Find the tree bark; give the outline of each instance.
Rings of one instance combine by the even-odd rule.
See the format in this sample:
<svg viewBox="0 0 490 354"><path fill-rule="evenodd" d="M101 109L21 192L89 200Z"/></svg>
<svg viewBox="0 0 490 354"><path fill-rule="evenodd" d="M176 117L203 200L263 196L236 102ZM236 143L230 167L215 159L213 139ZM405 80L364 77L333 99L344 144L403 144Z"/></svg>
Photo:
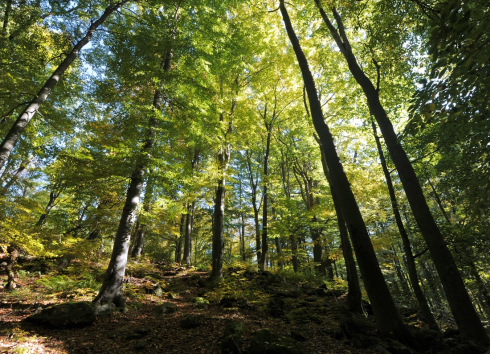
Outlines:
<svg viewBox="0 0 490 354"><path fill-rule="evenodd" d="M188 204L186 219L185 225L184 242L184 250L183 261L189 268L192 264L192 234L194 213L195 205L194 201Z"/></svg>
<svg viewBox="0 0 490 354"><path fill-rule="evenodd" d="M182 240L184 239L185 221L186 219L185 214L182 214L180 224L180 229L179 237L176 242L175 258L175 262L180 264L182 261Z"/></svg>
<svg viewBox="0 0 490 354"><path fill-rule="evenodd" d="M274 118L275 111L273 115L270 123L267 123L267 104L265 107L264 117L263 115L265 125L267 130L267 137L266 148L264 157L263 186L263 204L262 237L262 252L259 267L263 272L267 267L268 240L268 163L270 151L271 132L272 126L272 121Z"/></svg>
<svg viewBox="0 0 490 354"><path fill-rule="evenodd" d="M346 35L343 23L335 8L331 9L338 26L338 31L332 24L320 4L319 0L315 0L323 19L346 61L353 76L363 90L366 97L371 115L375 117L384 138L386 145L398 172L414 216L421 232L426 242L446 293L451 310L458 325L462 339L488 342L490 340L474 308L456 264L432 215L412 165L407 155L399 141L392 124L379 99L378 93L372 82L364 73L358 64Z"/></svg>
<svg viewBox="0 0 490 354"><path fill-rule="evenodd" d="M218 180L218 187L216 193L214 213L212 249L212 266L211 279L218 280L222 278L223 255L224 249L224 240L223 236L224 226L225 196L226 189L225 186L225 181L226 171L228 167L230 156L230 146L224 142L225 146L221 147L218 154L219 173L220 177ZM232 126L230 122L228 133L232 131ZM221 122L225 119L221 113L220 120Z"/></svg>
<svg viewBox="0 0 490 354"><path fill-rule="evenodd" d="M338 195L332 183L325 157L325 153L321 145L321 142L317 139L320 147L322 159L322 166L328 183L330 188L332 199L336 213L341 242L342 251L346 268L346 272L348 285L348 291L347 298L350 311L358 313L363 313L362 306L362 294L360 284L353 252L349 238L348 231L343 217Z"/></svg>
<svg viewBox="0 0 490 354"><path fill-rule="evenodd" d="M323 147L328 168L334 188L338 191L341 209L351 236L364 283L373 308L379 333L383 337L393 337L402 342L411 346L417 346L414 339L401 320L382 274L368 233L356 201L336 151L333 138L325 122L321 104L318 98L314 80L309 68L307 60L302 50L293 28L284 4L284 0L280 0L280 8L288 35L300 67L308 96L313 124Z"/></svg>
<svg viewBox="0 0 490 354"><path fill-rule="evenodd" d="M37 223L36 222L36 226L40 226L43 225L46 219L54 205L54 203L60 194L62 192L58 191L51 191L50 194L50 198L48 203L45 209L45 211L40 217Z"/></svg>
<svg viewBox="0 0 490 354"><path fill-rule="evenodd" d="M3 24L2 28L3 32L2 35L6 37L8 34L8 29L9 17L12 5L12 0L7 0L6 3L6 7L4 15Z"/></svg>
<svg viewBox="0 0 490 354"><path fill-rule="evenodd" d="M144 222L138 221L138 223L134 245L131 254L131 258L137 258L141 256L143 251L144 241L146 231L147 227ZM152 176L150 171L148 176L143 205L143 209L144 213L149 213L151 205L151 201L153 194L153 189L154 185ZM140 218L141 221L141 215Z"/></svg>
<svg viewBox="0 0 490 354"><path fill-rule="evenodd" d="M426 298L420 286L416 268L415 261L411 248L411 244L409 238L402 221L392 181L381 144L380 139L377 134L376 124L372 120L372 127L382 168L385 178L389 193L392 209L399 232L402 239L405 254L407 263L410 281L416 298L423 315L424 319L430 328L440 332L439 327L431 311ZM409 289L404 281L399 264L398 263L397 272L402 283L402 288L409 293Z"/></svg>
<svg viewBox="0 0 490 354"><path fill-rule="evenodd" d="M117 231L110 262L105 274L103 282L99 293L93 301L97 303L105 303L112 302L118 307L124 307L125 301L122 292L125 271L132 228L134 224L136 215L135 214L139 203L140 195L142 189L147 167L152 151L156 133L155 130L157 122L155 113L149 117L149 122L146 140L142 150L143 155L137 164L131 177L129 187L127 190L126 199ZM160 90L155 90L153 102L153 107L155 111L160 111L164 97Z"/></svg>
<svg viewBox="0 0 490 354"><path fill-rule="evenodd" d="M71 65L78 55L80 51L91 39L97 28L115 11L130 0L126 0L121 2L108 6L100 18L90 26L85 36L80 40L57 68L41 89L36 96L24 110L20 114L12 127L9 131L0 145L0 168L1 170L25 128L34 115L47 98L58 82L63 74Z"/></svg>
<svg viewBox="0 0 490 354"><path fill-rule="evenodd" d="M32 154L28 159L22 162L16 172L4 186L0 188L0 195L5 195L8 191L11 186L16 183L22 173L28 166L33 158Z"/></svg>
<svg viewBox="0 0 490 354"><path fill-rule="evenodd" d="M253 173L251 161L251 157L248 150L246 151L247 161L247 165L249 172L250 183L252 192L252 205L254 213L255 236L257 263L260 268L261 258L261 237L259 219L259 213L260 205L257 205L257 182L254 178Z"/></svg>

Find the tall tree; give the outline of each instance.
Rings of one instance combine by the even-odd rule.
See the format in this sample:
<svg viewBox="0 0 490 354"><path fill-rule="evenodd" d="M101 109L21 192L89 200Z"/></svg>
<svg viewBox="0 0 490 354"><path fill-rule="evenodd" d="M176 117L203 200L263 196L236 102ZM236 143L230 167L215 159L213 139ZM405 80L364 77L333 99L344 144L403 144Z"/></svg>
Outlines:
<svg viewBox="0 0 490 354"><path fill-rule="evenodd" d="M346 221L353 243L362 276L375 315L378 330L381 336L386 337L393 336L399 340L412 346L417 346L414 339L401 320L382 274L368 233L354 196L337 154L333 138L324 119L314 80L309 67L308 62L293 28L283 0L281 0L279 6L290 42L296 55L302 74L308 97L313 123L324 150L327 164L333 185L340 197L342 213Z"/></svg>
<svg viewBox="0 0 490 354"><path fill-rule="evenodd" d="M432 215L412 165L396 134L393 126L381 102L376 88L360 67L353 53L351 45L347 37L343 21L334 6L331 11L339 28L335 28L320 4L319 0L315 0L324 21L346 61L353 76L361 87L367 99L370 112L375 118L380 128L386 145L400 177L414 216L428 246L447 295L448 301L463 338L482 341L490 341L466 291L462 277L438 227Z"/></svg>

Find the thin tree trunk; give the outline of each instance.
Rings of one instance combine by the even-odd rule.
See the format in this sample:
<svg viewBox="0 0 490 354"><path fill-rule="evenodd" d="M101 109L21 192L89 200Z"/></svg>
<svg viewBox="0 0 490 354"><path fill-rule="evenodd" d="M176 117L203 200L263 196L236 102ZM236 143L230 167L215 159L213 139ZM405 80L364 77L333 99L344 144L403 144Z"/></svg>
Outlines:
<svg viewBox="0 0 490 354"><path fill-rule="evenodd" d="M265 122L266 127L267 131L267 138L266 149L264 159L263 184L263 201L262 240L262 252L259 266L263 272L267 267L268 240L268 175L268 164L270 149L271 134L272 124L272 120L270 123ZM267 106L266 104L264 115L264 121L266 120L267 110Z"/></svg>
<svg viewBox="0 0 490 354"><path fill-rule="evenodd" d="M302 50L293 28L284 4L284 0L280 0L280 8L289 38L301 69L309 101L313 123L320 139L333 185L338 192L342 213L348 226L365 286L374 311L378 330L382 337L393 337L400 341L412 346L416 346L415 340L402 322L381 271L371 241L355 198L350 188L349 182L344 172L335 148L333 138L325 122L320 101L319 101L313 77L310 71L307 60Z"/></svg>
<svg viewBox="0 0 490 354"><path fill-rule="evenodd" d="M415 260L411 248L411 244L409 238L402 221L392 181L381 144L380 139L377 134L376 124L372 120L372 127L381 163L389 193L392 209L399 232L402 239L405 255L407 262L409 276L413 291L423 315L424 319L430 328L440 332L439 327L431 311L426 298L420 286L416 268ZM404 281L399 264L396 269L402 283L403 290L409 294L409 290L406 283Z"/></svg>
<svg viewBox="0 0 490 354"><path fill-rule="evenodd" d="M45 209L45 211L40 217L37 223L36 222L36 226L40 226L43 225L46 219L54 205L54 203L60 194L62 192L58 191L51 191L50 194L50 198L48 203Z"/></svg>
<svg viewBox="0 0 490 354"><path fill-rule="evenodd" d="M40 90L36 96L25 109L21 112L16 121L5 137L3 141L0 145L0 169L3 167L13 149L25 128L34 115L47 98L58 82L66 70L70 67L72 63L77 57L80 51L91 39L97 28L114 12L129 1L127 0L108 6L101 17L90 26L85 36L79 41L65 58Z"/></svg>
<svg viewBox="0 0 490 354"><path fill-rule="evenodd" d="M175 258L175 262L180 264L182 261L182 241L184 238L185 222L186 218L185 214L182 214L180 224L180 231L178 240L176 242Z"/></svg>
<svg viewBox="0 0 490 354"><path fill-rule="evenodd" d="M11 186L16 183L22 173L28 166L33 158L32 154L28 159L22 162L16 172L4 186L0 188L0 195L5 195L8 191Z"/></svg>
<svg viewBox="0 0 490 354"><path fill-rule="evenodd" d="M228 167L230 156L230 147L225 142L225 146L220 148L218 155L219 171L220 177L218 180L218 187L216 192L213 227L212 252L212 266L211 279L218 280L222 278L223 255L224 249L224 240L223 236L224 226L225 198L225 181L226 171ZM228 133L231 132L232 126L230 122ZM220 120L221 122L225 119L221 113ZM233 102L232 111L234 106L235 102Z"/></svg>
<svg viewBox="0 0 490 354"><path fill-rule="evenodd" d="M246 261L245 244L245 216L243 212L241 214L241 233L240 237L241 237L240 241L241 247L241 258L244 263Z"/></svg>
<svg viewBox="0 0 490 354"><path fill-rule="evenodd" d="M192 266L192 240L193 222L195 207L195 203L194 201L188 204L188 206L185 226L184 243L184 251L183 262L188 266Z"/></svg>
<svg viewBox="0 0 490 354"><path fill-rule="evenodd" d="M3 25L2 27L3 33L2 33L5 37L9 34L8 33L9 15L11 10L12 2L12 0L6 0L6 7L4 15Z"/></svg>
<svg viewBox="0 0 490 354"><path fill-rule="evenodd" d="M414 216L421 232L426 242L446 293L451 310L458 325L462 339L482 341L490 341L471 301L455 262L434 219L432 215L412 165L407 155L399 141L392 124L380 101L377 90L358 64L346 35L343 23L335 8L331 9L338 26L338 30L333 26L320 4L319 0L315 0L323 19L346 61L353 76L361 87L367 99L370 112L375 118L385 139L385 143L395 165L404 188Z"/></svg>
<svg viewBox="0 0 490 354"><path fill-rule="evenodd" d="M259 213L260 205L257 205L257 181L254 180L252 166L251 161L251 157L248 151L246 151L247 161L247 166L249 171L249 175L252 193L252 205L254 213L255 235L256 251L257 263L260 268L261 256L262 252L261 251L261 237L259 219Z"/></svg>

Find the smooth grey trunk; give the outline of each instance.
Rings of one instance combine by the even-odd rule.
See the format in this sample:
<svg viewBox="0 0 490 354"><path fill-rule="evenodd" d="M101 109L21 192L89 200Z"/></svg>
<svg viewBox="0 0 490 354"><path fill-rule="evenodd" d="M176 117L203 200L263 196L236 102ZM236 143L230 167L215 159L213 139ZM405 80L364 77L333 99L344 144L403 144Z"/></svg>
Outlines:
<svg viewBox="0 0 490 354"><path fill-rule="evenodd" d="M376 320L378 330L381 337L393 337L403 343L416 347L415 340L402 322L381 271L368 233L357 203L337 154L333 138L323 116L322 106L319 100L313 77L309 68L308 62L302 50L298 39L293 28L284 4L284 0L280 0L280 9L286 29L301 70L309 101L313 123L321 142L333 186L338 193L341 208L351 236L361 273L367 293L372 305Z"/></svg>
<svg viewBox="0 0 490 354"><path fill-rule="evenodd" d="M183 262L188 266L192 266L192 239L193 223L195 207L195 203L194 201L188 204L185 224L184 243L184 249Z"/></svg>
<svg viewBox="0 0 490 354"><path fill-rule="evenodd" d="M451 310L458 325L462 339L489 342L489 338L472 303L456 264L432 215L413 167L405 151L400 143L390 120L379 99L378 91L370 80L365 74L357 62L346 34L342 20L335 8L331 9L339 30L333 26L318 0L315 0L324 21L345 59L353 76L363 90L367 100L370 112L375 118L380 128L389 152L397 170L405 191L414 216L427 245L446 293Z"/></svg>
<svg viewBox="0 0 490 354"><path fill-rule="evenodd" d="M184 238L185 222L186 218L184 213L181 216L180 225L179 232L180 230L179 237L176 241L175 260L175 262L180 264L182 261L182 241Z"/></svg>
<svg viewBox="0 0 490 354"><path fill-rule="evenodd" d="M218 280L222 278L223 257L224 249L224 237L223 239L224 225L225 200L226 186L225 188L226 179L226 172L229 164L230 154L230 146L225 141L223 146L221 147L218 153L219 174L218 185L216 192L213 227L212 250L212 267L211 278L214 280ZM232 131L232 124L230 122L227 134ZM224 122L224 115L220 114L220 122ZM232 102L232 115L235 107L235 101Z"/></svg>
<svg viewBox="0 0 490 354"><path fill-rule="evenodd" d="M428 303L423 291L420 286L414 257L412 252L410 240L402 221L398 205L392 180L388 168L380 140L377 134L376 124L372 120L372 127L382 168L385 178L389 193L392 209L399 232L402 239L409 274L409 278L416 298L423 315L424 319L430 328L440 332L440 329L431 311ZM401 282L404 293L410 296L410 292L401 271L400 265L397 262L396 266L396 270ZM394 249L392 250L396 253Z"/></svg>
<svg viewBox="0 0 490 354"><path fill-rule="evenodd" d="M261 203L257 204L257 188L258 190L257 182L254 178L251 161L251 155L247 149L246 153L247 159L247 165L249 173L250 182L252 193L252 205L254 213L255 237L256 249L257 263L260 267L261 259L261 237L259 219L259 211Z"/></svg>
<svg viewBox="0 0 490 354"><path fill-rule="evenodd" d="M116 235L110 262L105 274L103 282L99 293L93 301L97 303L107 303L112 302L118 307L124 307L125 301L122 292L124 277L128 254L131 233L136 217L136 213L139 202L147 167L152 151L156 133L155 130L157 122L155 114L151 114L149 120L146 140L142 150L142 155L135 168L131 177L129 186L127 190L126 198ZM153 104L154 111L160 111L164 97L160 91L156 90L154 95Z"/></svg>
<svg viewBox="0 0 490 354"><path fill-rule="evenodd" d="M97 28L114 12L130 0L126 0L107 7L101 17L90 26L86 34L74 47L58 67L40 90L36 96L20 114L0 145L0 169L3 167L26 126L54 88L61 78L61 77L77 57L80 51L91 39Z"/></svg>
<svg viewBox="0 0 490 354"><path fill-rule="evenodd" d="M192 266L192 240L193 224L195 209L195 201L190 202L187 207L187 212L185 228L184 241L184 252L183 259L184 263L188 266ZM194 176L194 172L197 167L199 160L200 150L196 148L194 151L194 155L191 163L193 178Z"/></svg>
<svg viewBox="0 0 490 354"><path fill-rule="evenodd" d="M266 148L264 157L263 184L263 208L262 231L262 250L259 268L263 271L267 269L268 240L268 175L268 164L270 151L270 147L272 131L272 123L275 117L275 112L274 110L270 123L267 122L267 105L266 103L263 118L267 133Z"/></svg>
<svg viewBox="0 0 490 354"><path fill-rule="evenodd" d="M241 258L244 263L246 261L245 244L245 225L246 227L245 220L245 216L243 212L241 214L241 228L240 241L241 249L240 247L241 254Z"/></svg>
<svg viewBox="0 0 490 354"><path fill-rule="evenodd" d="M131 255L132 258L137 258L141 256L143 251L144 241L145 235L147 228L144 222L141 222L141 216L140 216L136 230L136 234L134 243ZM144 213L149 213L151 205L151 201L153 194L154 184L152 176L150 170L147 182L147 184L144 197L143 208Z"/></svg>

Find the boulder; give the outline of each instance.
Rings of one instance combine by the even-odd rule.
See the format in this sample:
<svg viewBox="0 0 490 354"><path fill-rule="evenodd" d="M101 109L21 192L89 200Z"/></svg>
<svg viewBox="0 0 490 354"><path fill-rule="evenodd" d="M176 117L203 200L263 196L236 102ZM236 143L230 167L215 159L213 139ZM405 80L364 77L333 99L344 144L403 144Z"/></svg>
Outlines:
<svg viewBox="0 0 490 354"><path fill-rule="evenodd" d="M268 304L268 308L271 316L277 318L281 317L285 315L284 309L285 305L285 302L283 298L277 297L278 298L275 297L271 298Z"/></svg>
<svg viewBox="0 0 490 354"><path fill-rule="evenodd" d="M242 353L242 349L243 343L242 335L245 330L245 325L239 322L231 322L226 328L223 335L221 339L221 354L237 354Z"/></svg>
<svg viewBox="0 0 490 354"><path fill-rule="evenodd" d="M152 314L155 316L160 316L168 314L171 314L175 313L178 309L178 308L175 304L169 303L164 303L162 304L157 306L153 309Z"/></svg>
<svg viewBox="0 0 490 354"><path fill-rule="evenodd" d="M291 338L285 337L278 334L268 329L261 329L256 333L251 342L250 348L247 353L252 354L303 354L304 352L302 348L296 341Z"/></svg>
<svg viewBox="0 0 490 354"><path fill-rule="evenodd" d="M358 316L352 316L340 315L340 329L344 336L351 339L353 334L362 334L367 336L376 335L377 331L376 324L362 317Z"/></svg>
<svg viewBox="0 0 490 354"><path fill-rule="evenodd" d="M113 313L116 307L115 303L110 302L109 303L103 304L99 304L97 303L93 304L94 309L94 313L96 317L110 317Z"/></svg>
<svg viewBox="0 0 490 354"><path fill-rule="evenodd" d="M201 322L202 316L187 315L186 318L185 318L181 321L180 326L183 329L191 329L199 327L201 324Z"/></svg>
<svg viewBox="0 0 490 354"><path fill-rule="evenodd" d="M50 327L62 329L67 328L81 327L86 326L94 322L96 319L93 303L89 302L70 302L53 306L42 310L33 314L25 319L26 321L36 323Z"/></svg>

